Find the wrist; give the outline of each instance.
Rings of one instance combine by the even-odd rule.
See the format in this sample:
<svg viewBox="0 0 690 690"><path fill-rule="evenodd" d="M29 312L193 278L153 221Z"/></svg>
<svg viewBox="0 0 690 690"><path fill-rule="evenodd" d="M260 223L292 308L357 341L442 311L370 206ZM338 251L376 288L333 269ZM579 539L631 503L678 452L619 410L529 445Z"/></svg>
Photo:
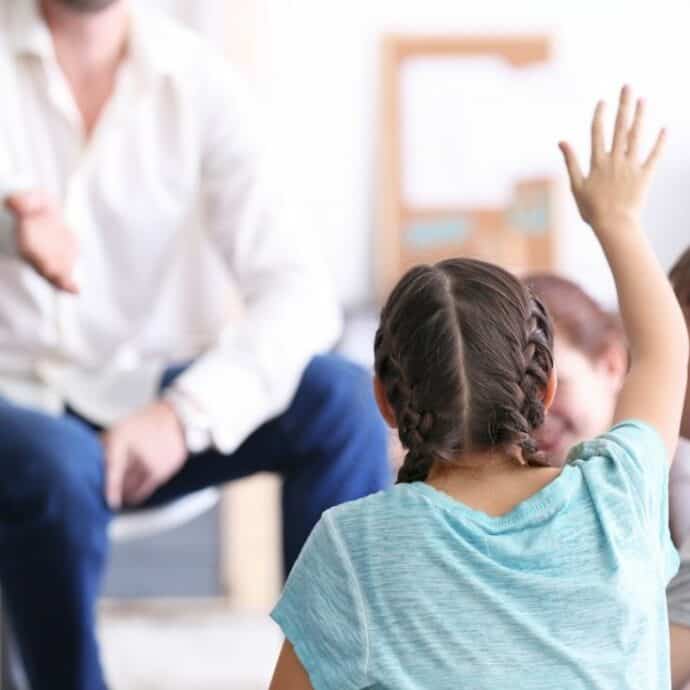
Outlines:
<svg viewBox="0 0 690 690"><path fill-rule="evenodd" d="M601 214L593 217L590 223L592 228L597 235L616 236L624 232L627 239L628 233L635 232L643 234L638 212L624 210L617 210Z"/></svg>
<svg viewBox="0 0 690 690"><path fill-rule="evenodd" d="M164 392L162 401L172 412L176 418L185 442L187 449L190 453L200 453L212 445L211 425L208 417L200 406L190 399L185 393L174 388L170 388Z"/></svg>

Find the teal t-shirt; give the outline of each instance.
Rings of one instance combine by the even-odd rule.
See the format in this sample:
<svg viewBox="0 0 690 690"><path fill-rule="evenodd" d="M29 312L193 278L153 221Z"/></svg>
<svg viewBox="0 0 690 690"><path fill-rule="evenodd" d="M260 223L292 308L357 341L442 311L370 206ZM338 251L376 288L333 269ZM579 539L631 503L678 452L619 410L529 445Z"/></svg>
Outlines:
<svg viewBox="0 0 690 690"><path fill-rule="evenodd" d="M493 517L472 509L424 483L405 484L327 511L309 538L272 615L296 650L315 690L504 690L666 690L670 688L668 626L665 587L678 567L678 556L671 542L668 527L668 467L664 445L656 431L640 422L625 422L601 437L574 448L562 473L553 482L503 516Z"/></svg>

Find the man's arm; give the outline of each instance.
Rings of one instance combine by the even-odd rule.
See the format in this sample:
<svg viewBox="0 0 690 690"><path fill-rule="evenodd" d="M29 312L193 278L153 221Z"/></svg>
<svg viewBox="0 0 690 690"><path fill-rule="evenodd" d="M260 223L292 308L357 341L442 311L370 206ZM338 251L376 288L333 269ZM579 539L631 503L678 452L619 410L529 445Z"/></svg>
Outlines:
<svg viewBox="0 0 690 690"><path fill-rule="evenodd" d="M244 309L243 316L224 330L217 344L197 360L174 384L171 400L175 404L175 396L183 396L208 417L211 442L222 452L232 452L259 426L286 409L297 388L302 373L313 356L332 347L340 333L341 321L327 273L315 254L300 242L298 228L287 229L276 206L278 195L269 191L266 173L252 129L252 117L245 105L247 99L240 84L224 78L205 92L215 94L204 128L206 135L201 181L207 230L239 289ZM230 68L222 64L213 73L227 73Z"/></svg>

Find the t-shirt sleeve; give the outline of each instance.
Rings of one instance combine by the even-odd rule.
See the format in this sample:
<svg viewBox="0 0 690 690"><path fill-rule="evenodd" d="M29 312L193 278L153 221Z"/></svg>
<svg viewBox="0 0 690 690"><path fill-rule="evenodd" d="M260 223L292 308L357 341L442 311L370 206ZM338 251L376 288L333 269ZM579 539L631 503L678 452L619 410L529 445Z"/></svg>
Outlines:
<svg viewBox="0 0 690 690"><path fill-rule="evenodd" d="M619 510L633 511L642 529L654 537L666 584L677 571L679 562L678 554L671 540L669 524L669 466L665 445L658 431L645 422L632 420L617 424L608 432L592 440L575 447L569 455L569 462L599 460L594 490L607 488L609 501ZM629 513L615 518L627 520L631 517Z"/></svg>
<svg viewBox="0 0 690 690"><path fill-rule="evenodd" d="M367 686L368 640L364 601L350 558L331 511L327 511L313 530L291 572L282 595L271 616L283 631L308 674L314 690L360 690Z"/></svg>

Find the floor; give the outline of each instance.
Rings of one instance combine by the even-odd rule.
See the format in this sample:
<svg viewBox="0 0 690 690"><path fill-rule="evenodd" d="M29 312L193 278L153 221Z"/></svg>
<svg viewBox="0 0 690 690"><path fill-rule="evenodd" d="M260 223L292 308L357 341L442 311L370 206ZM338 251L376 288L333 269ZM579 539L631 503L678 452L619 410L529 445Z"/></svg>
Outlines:
<svg viewBox="0 0 690 690"><path fill-rule="evenodd" d="M265 615L234 613L220 606L206 604L194 605L160 605L104 606L101 616L101 631L102 651L107 674L112 690L267 690L282 638L280 631Z"/></svg>

